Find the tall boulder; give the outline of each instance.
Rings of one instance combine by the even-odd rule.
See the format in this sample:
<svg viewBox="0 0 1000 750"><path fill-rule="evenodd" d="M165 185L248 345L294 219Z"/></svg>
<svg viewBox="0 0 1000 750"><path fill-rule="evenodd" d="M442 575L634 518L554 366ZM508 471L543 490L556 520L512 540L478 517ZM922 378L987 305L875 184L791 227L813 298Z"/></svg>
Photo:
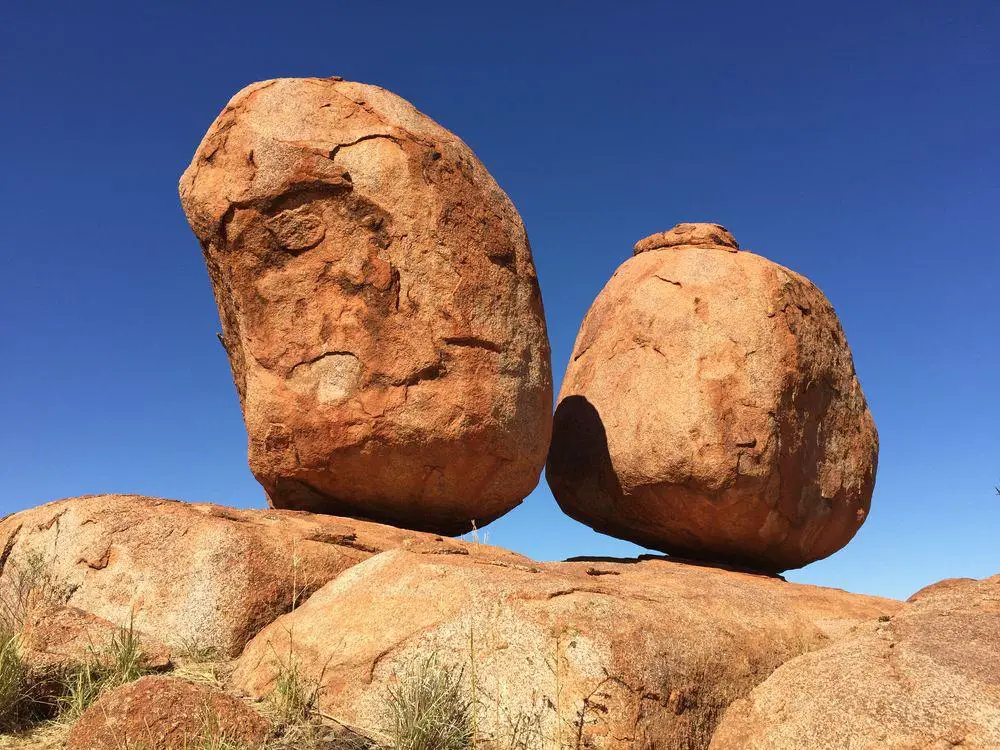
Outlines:
<svg viewBox="0 0 1000 750"><path fill-rule="evenodd" d="M249 464L275 507L360 517L450 535L489 522L516 506L537 484L552 430L550 357L541 298L526 233L514 206L464 142L397 96L378 87L332 79L277 79L253 84L236 95L212 125L179 183L183 207L202 246L222 320L222 339L232 367L249 436Z"/></svg>
<svg viewBox="0 0 1000 750"><path fill-rule="evenodd" d="M786 663L745 698L730 706L713 738L710 750L798 750L805 747L826 750L903 750L963 748L987 750L1000 747L1000 575L982 581L968 580L942 582L915 595L899 613L859 627L856 633L819 652L803 655Z"/></svg>
<svg viewBox="0 0 1000 750"><path fill-rule="evenodd" d="M758 255L740 250L732 234L716 224L681 224L671 230L644 239L603 289L583 321L559 396L547 469L548 483L564 512L602 532L681 556L729 562L768 571L796 568L831 554L849 542L867 517L875 478L878 445L877 432L858 381L844 333L829 301L809 280Z"/></svg>

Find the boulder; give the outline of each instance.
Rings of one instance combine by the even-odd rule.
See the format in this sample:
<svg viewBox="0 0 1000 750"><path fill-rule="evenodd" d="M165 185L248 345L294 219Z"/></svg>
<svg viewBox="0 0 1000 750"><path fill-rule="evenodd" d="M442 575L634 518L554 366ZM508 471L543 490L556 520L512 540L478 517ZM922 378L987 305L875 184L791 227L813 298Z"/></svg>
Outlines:
<svg viewBox="0 0 1000 750"><path fill-rule="evenodd" d="M249 463L275 507L360 517L443 534L457 534L492 521L518 504L537 484L551 432L551 380L549 348L538 282L523 224L511 202L465 143L402 99L378 87L329 78L271 80L249 86L235 96L208 131L179 185L183 207L204 251L221 318L223 335L249 435Z"/></svg>
<svg viewBox="0 0 1000 750"><path fill-rule="evenodd" d="M181 651L191 647L214 649L222 657L235 656L260 629L339 574L378 551L435 540L433 536L360 521L286 511L254 511L128 495L96 495L55 502L8 516L0 522L0 588L10 585L13 578L24 578L22 560L40 560L50 587L65 591L64 603L107 620L116 627L132 623L136 631Z"/></svg>
<svg viewBox="0 0 1000 750"><path fill-rule="evenodd" d="M136 637L142 655L141 666L151 670L164 669L170 665L170 649L156 639L140 636L128 630L130 623L116 625L107 620L75 607L60 605L49 605L34 609L28 619L20 641L22 659L34 671L48 673L87 663L101 663L107 660L109 649L126 637Z"/></svg>
<svg viewBox="0 0 1000 750"><path fill-rule="evenodd" d="M875 478L878 440L844 334L830 303L809 280L760 256L741 250L727 230L716 224L684 224L641 241L597 297L582 324L559 396L546 477L563 511L599 531L679 556L727 562L773 572L800 567L837 551L851 539L867 517Z"/></svg>
<svg viewBox="0 0 1000 750"><path fill-rule="evenodd" d="M541 564L509 552L481 545L452 549L390 550L359 564L319 590L299 608L275 621L249 643L232 673L233 688L259 700L273 691L278 675L295 666L306 685L319 685L319 705L325 715L375 734L382 727L392 692L417 669L437 662L454 677L461 675L468 697L480 708L476 723L482 739L513 748L512 726L536 730L555 747L594 748L705 748L721 712L788 659L824 645L856 623L895 612L902 603L811 586L791 584L777 578L655 558L632 560L595 559Z"/></svg>
<svg viewBox="0 0 1000 750"><path fill-rule="evenodd" d="M196 747L261 747L269 732L269 725L261 716L243 702L217 689L166 677L145 677L105 694L87 710L73 727L68 738L67 750L121 750L125 748L147 750L189 750Z"/></svg>
<svg viewBox="0 0 1000 750"><path fill-rule="evenodd" d="M860 626L857 632L819 652L806 654L786 663L745 698L733 704L726 713L712 741L710 750L943 750L952 748L985 749L1000 747L1000 575L984 580L948 581L919 593L897 615Z"/></svg>

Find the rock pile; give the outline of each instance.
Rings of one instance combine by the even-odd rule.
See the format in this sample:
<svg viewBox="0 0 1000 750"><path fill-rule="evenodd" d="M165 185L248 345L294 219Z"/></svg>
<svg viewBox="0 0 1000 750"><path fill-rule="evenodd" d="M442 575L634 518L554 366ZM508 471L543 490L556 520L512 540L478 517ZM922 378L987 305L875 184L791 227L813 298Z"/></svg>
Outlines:
<svg viewBox="0 0 1000 750"><path fill-rule="evenodd" d="M549 348L538 283L524 226L510 201L465 143L400 98L381 88L335 79L277 79L251 85L234 97L209 130L179 185L184 210L202 245L221 316L224 342L238 390L248 431L250 465L275 507L364 517L426 531L455 534L489 522L517 505L537 484L550 439L552 398Z"/></svg>
<svg viewBox="0 0 1000 750"><path fill-rule="evenodd" d="M180 185L184 209L203 247L249 435L250 464L277 510L245 511L129 495L101 495L58 501L0 519L0 625L33 679L47 679L112 653L128 627L137 671L163 671L211 657L210 679L196 685L181 672L112 683L69 732L68 750L132 747L173 750L199 742L275 747L277 729L247 702L295 692L298 720L318 711L367 748L392 745L377 730L393 690L430 665L447 672L426 683L455 687L454 707L487 747L730 749L1000 746L1000 578L941 582L905 603L785 582L773 573L830 555L849 541L868 516L879 442L840 324L825 296L804 277L741 248L719 224L684 224L642 240L596 299L580 330L552 425L549 350L538 285L524 228L513 206L465 144L398 97L381 89L336 79L283 79L256 84L237 94L206 135ZM656 557L539 563L507 550L440 536L486 523L514 507L535 485L548 450L547 481L564 511L598 530L703 563Z"/></svg>
<svg viewBox="0 0 1000 750"><path fill-rule="evenodd" d="M798 567L836 552L852 538L867 516L875 477L878 443L876 430L854 371L851 354L834 310L821 292L805 278L762 257L742 250L724 227L712 224L684 224L640 241L594 302L581 328L560 392L547 471L548 483L564 512L602 532L685 557L725 561L772 572Z"/></svg>

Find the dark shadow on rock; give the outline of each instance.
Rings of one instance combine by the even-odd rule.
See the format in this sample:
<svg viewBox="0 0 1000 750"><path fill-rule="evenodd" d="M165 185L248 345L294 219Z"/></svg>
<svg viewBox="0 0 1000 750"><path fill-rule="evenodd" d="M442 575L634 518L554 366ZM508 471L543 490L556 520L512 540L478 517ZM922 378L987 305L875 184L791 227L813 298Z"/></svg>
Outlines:
<svg viewBox="0 0 1000 750"><path fill-rule="evenodd" d="M552 440L546 467L546 479L555 498L566 514L604 533L605 519L614 517L622 493L610 456L605 428L597 409L584 396L575 395L564 398L559 404L554 415Z"/></svg>
<svg viewBox="0 0 1000 750"><path fill-rule="evenodd" d="M633 564L649 561L661 561L689 566L724 570L786 581L782 575L736 564L703 560L681 556L647 554L643 554L636 557L624 558L609 556L576 556L568 558L563 562L580 563L578 562L596 563Z"/></svg>

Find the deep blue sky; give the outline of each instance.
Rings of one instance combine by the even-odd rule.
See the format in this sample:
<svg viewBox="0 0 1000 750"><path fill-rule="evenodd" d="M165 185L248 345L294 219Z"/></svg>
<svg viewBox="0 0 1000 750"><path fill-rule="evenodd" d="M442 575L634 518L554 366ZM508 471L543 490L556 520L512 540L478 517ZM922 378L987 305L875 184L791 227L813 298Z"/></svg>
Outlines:
<svg viewBox="0 0 1000 750"><path fill-rule="evenodd" d="M282 76L340 76L382 85L403 96L468 142L517 204L531 236L547 314L557 388L584 311L637 239L685 220L726 224L742 244L812 278L839 310L882 439L872 516L847 549L789 578L899 597L939 578L1000 573L1000 425L997 285L1000 281L1000 5L984 0L872 2L494 3L25 2L6 0L0 10L0 193L5 281L0 303L3 373L0 378L0 511L8 512L67 495L119 491L260 507L264 495L246 467L244 428L223 352L214 335L220 326L200 252L179 207L175 185L204 132L231 95L251 81ZM489 540L546 560L579 554L634 554L639 548L598 535L561 514L543 482L521 507L488 528Z"/></svg>

